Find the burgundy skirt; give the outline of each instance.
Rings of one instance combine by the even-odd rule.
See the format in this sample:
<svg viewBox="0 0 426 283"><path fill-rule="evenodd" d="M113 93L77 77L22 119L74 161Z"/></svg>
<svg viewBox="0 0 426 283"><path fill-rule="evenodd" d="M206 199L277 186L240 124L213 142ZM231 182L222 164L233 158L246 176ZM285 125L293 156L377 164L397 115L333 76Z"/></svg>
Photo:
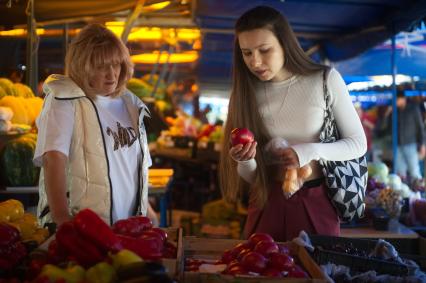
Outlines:
<svg viewBox="0 0 426 283"><path fill-rule="evenodd" d="M326 193L326 187L322 179L310 181L305 183L303 187L289 199L285 199L281 188L282 184L277 182L272 185L271 191L268 200L263 209L257 208L252 201L249 203L247 220L244 230L244 236L249 237L252 233L257 232L268 233L277 241L288 241L298 236L299 232L303 230L308 233L336 236L340 235L340 224L338 216Z"/></svg>

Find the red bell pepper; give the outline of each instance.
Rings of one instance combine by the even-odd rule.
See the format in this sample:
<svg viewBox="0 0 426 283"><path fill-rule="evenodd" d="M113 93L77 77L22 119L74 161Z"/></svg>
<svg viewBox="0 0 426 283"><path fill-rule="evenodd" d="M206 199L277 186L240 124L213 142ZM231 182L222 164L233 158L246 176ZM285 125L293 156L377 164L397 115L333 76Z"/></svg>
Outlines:
<svg viewBox="0 0 426 283"><path fill-rule="evenodd" d="M135 253L141 257L145 260L157 260L161 259L162 255L162 247L159 246L157 240L153 238L135 238L127 236L121 235L117 235L121 242L124 248L129 250Z"/></svg>
<svg viewBox="0 0 426 283"><path fill-rule="evenodd" d="M112 227L113 231L117 234L118 234L135 237L142 235L143 231L148 230L152 228L152 224L151 220L147 217L141 216L134 216L127 219L120 220L114 223Z"/></svg>
<svg viewBox="0 0 426 283"><path fill-rule="evenodd" d="M67 254L67 253L64 249L59 246L56 239L55 239L51 241L48 246L48 255L49 263L56 264L58 264L66 260Z"/></svg>
<svg viewBox="0 0 426 283"><path fill-rule="evenodd" d="M19 231L15 227L2 222L0 222L0 248L8 246L20 240L20 235Z"/></svg>
<svg viewBox="0 0 426 283"><path fill-rule="evenodd" d="M13 243L8 246L4 246L0 248L0 270L9 270L13 268L27 255L27 251L25 247L22 242L18 241L18 242Z"/></svg>
<svg viewBox="0 0 426 283"><path fill-rule="evenodd" d="M74 221L76 227L79 232L101 248L102 250L107 251L117 252L123 248L119 240L112 230L96 213L89 209L83 209L75 216Z"/></svg>
<svg viewBox="0 0 426 283"><path fill-rule="evenodd" d="M56 233L56 238L59 248L63 250L80 264L86 267L90 266L104 260L106 253L105 254L100 251L97 246L80 234L78 232L73 221L69 221L62 224L58 229Z"/></svg>

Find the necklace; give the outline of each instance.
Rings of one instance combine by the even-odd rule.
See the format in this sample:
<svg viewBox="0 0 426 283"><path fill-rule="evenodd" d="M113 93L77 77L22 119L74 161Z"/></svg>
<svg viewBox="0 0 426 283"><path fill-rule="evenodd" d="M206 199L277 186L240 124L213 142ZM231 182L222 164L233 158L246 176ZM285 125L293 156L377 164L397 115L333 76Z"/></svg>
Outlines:
<svg viewBox="0 0 426 283"><path fill-rule="evenodd" d="M278 117L281 112L286 100L286 99L289 95L290 90L291 86L292 85L295 78L296 77L292 75L289 80L286 93L283 94L284 98L282 99L280 107L279 107L277 112L273 114L271 110L271 105L269 101L266 89L266 83L263 83L265 98L267 105L270 117L270 124L275 127L276 121L274 118L274 117Z"/></svg>

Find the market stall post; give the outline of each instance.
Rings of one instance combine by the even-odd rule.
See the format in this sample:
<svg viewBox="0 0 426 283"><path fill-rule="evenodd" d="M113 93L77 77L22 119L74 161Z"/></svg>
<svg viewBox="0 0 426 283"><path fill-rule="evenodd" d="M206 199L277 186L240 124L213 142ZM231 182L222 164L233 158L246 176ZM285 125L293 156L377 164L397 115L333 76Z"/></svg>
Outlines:
<svg viewBox="0 0 426 283"><path fill-rule="evenodd" d="M36 23L34 15L34 0L29 0L26 11L27 15L27 35L26 54L27 74L26 81L27 85L31 88L34 93L37 93L38 73L38 55L37 57L38 49L39 39L36 33Z"/></svg>
<svg viewBox="0 0 426 283"><path fill-rule="evenodd" d="M392 172L396 173L397 156L398 138L398 110L396 103L397 98L396 95L396 76L397 72L396 59L396 41L395 36L392 36L391 61L392 86L392 107L393 111L392 120L392 151L393 155Z"/></svg>

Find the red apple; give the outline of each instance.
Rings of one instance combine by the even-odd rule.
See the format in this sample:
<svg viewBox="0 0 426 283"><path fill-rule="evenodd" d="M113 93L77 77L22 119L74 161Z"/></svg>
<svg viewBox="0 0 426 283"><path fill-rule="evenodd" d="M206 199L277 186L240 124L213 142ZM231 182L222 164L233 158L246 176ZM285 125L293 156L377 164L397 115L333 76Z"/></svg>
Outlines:
<svg viewBox="0 0 426 283"><path fill-rule="evenodd" d="M255 247L257 243L261 241L265 241L274 242L273 238L268 234L264 233L253 233L248 239L248 240L254 248Z"/></svg>
<svg viewBox="0 0 426 283"><path fill-rule="evenodd" d="M261 274L261 275L269 277L283 277L282 272L278 270L271 267L267 267Z"/></svg>
<svg viewBox="0 0 426 283"><path fill-rule="evenodd" d="M242 242L244 243L240 243L235 246L231 249L231 251L233 258L237 258L237 257L241 252L241 251L246 249L250 249L249 244L246 242Z"/></svg>
<svg viewBox="0 0 426 283"><path fill-rule="evenodd" d="M275 242L265 241L261 241L257 243L253 251L257 252L265 256L267 256L272 253L277 253L279 252L279 248L277 244Z"/></svg>
<svg viewBox="0 0 426 283"><path fill-rule="evenodd" d="M281 271L289 271L293 269L295 265L294 263L294 259L290 256L285 254L279 253L271 253L269 257L269 262L268 266L272 267Z"/></svg>
<svg viewBox="0 0 426 283"><path fill-rule="evenodd" d="M221 261L226 264L227 264L233 260L234 258L233 253L232 255L232 250L230 249L227 250L226 249L222 255L221 260Z"/></svg>
<svg viewBox="0 0 426 283"><path fill-rule="evenodd" d="M240 275L247 274L247 271L243 266L239 265L235 265L233 266L229 269L226 270L226 274L235 275Z"/></svg>
<svg viewBox="0 0 426 283"><path fill-rule="evenodd" d="M309 278L308 274L300 267L300 266L296 265L288 272L287 277L300 278Z"/></svg>
<svg viewBox="0 0 426 283"><path fill-rule="evenodd" d="M241 260L241 264L244 268L245 269L252 272L260 273L266 268L267 260L264 256L256 252L248 252Z"/></svg>
<svg viewBox="0 0 426 283"><path fill-rule="evenodd" d="M288 245L284 244L278 244L279 248L279 252L281 253L290 255L291 253L290 247Z"/></svg>
<svg viewBox="0 0 426 283"><path fill-rule="evenodd" d="M250 249L244 249L237 255L236 259L238 260L242 260L243 257L247 254L253 251Z"/></svg>
<svg viewBox="0 0 426 283"><path fill-rule="evenodd" d="M231 132L231 142L232 146L235 146L239 144L243 144L244 145L250 142L253 142L254 140L254 136L252 132L246 128L234 128Z"/></svg>

